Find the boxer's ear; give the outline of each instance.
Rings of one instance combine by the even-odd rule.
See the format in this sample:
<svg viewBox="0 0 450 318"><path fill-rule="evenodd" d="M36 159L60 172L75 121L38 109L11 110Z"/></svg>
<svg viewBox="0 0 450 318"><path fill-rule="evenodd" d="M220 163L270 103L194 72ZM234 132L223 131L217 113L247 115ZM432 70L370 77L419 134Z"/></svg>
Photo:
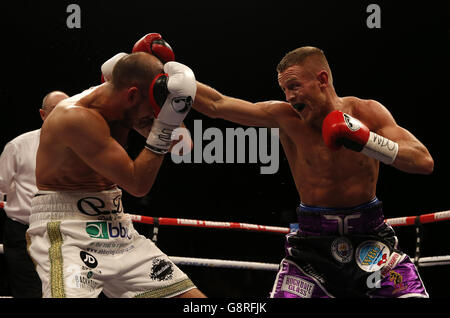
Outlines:
<svg viewBox="0 0 450 318"><path fill-rule="evenodd" d="M46 115L44 110L43 109L39 109L40 116L43 121L45 120Z"/></svg>
<svg viewBox="0 0 450 318"><path fill-rule="evenodd" d="M139 89L137 87L133 86L127 89L127 100L130 104L134 104L138 102L141 97L139 93Z"/></svg>
<svg viewBox="0 0 450 318"><path fill-rule="evenodd" d="M317 80L319 81L319 85L322 87L327 87L329 84L329 76L328 74L324 69L317 74Z"/></svg>

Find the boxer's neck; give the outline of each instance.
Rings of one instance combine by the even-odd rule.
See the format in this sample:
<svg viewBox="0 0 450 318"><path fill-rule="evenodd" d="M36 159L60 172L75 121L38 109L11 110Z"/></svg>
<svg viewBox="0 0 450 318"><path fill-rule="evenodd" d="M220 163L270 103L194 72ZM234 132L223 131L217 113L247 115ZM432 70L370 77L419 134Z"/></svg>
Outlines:
<svg viewBox="0 0 450 318"><path fill-rule="evenodd" d="M97 88L91 93L80 100L81 104L91 109L94 109L100 113L104 117L106 121L110 122L115 121L122 120L127 109L128 104L124 101L124 97L122 92L114 90L112 86L108 83L105 83Z"/></svg>

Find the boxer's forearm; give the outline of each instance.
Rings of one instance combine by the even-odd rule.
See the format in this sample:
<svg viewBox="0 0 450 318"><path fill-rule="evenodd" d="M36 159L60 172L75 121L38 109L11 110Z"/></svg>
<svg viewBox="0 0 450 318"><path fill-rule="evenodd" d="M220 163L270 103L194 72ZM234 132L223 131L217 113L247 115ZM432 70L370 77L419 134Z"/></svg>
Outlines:
<svg viewBox="0 0 450 318"><path fill-rule="evenodd" d="M193 106L194 109L202 113L207 116L212 118L216 118L219 116L217 106L218 102L223 99L223 95L222 95L214 89L204 84L197 82L197 90L195 100Z"/></svg>
<svg viewBox="0 0 450 318"><path fill-rule="evenodd" d="M276 112L276 109L285 109L282 104L287 103L276 101L269 101L254 103L241 99L224 95L212 88L197 81L197 92L193 108L207 116L213 118L218 118L230 121L239 124L247 126L272 127L280 127L279 120L280 114L285 114L285 112Z"/></svg>
<svg viewBox="0 0 450 318"><path fill-rule="evenodd" d="M164 158L164 155L159 155L152 152L147 149L143 149L142 151L128 169L126 169L127 173L120 177L121 182L118 182L118 185L133 196L140 197L145 196L151 190Z"/></svg>
<svg viewBox="0 0 450 318"><path fill-rule="evenodd" d="M432 174L434 167L434 161L427 148L410 132L408 130L397 125L386 127L379 131L380 134L394 141L398 144L398 151L395 160L391 165L396 168L407 173L422 174Z"/></svg>
<svg viewBox="0 0 450 318"><path fill-rule="evenodd" d="M397 156L392 166L400 170L408 173L423 174L432 174L434 167L434 161L427 149L419 142L399 142L399 148Z"/></svg>

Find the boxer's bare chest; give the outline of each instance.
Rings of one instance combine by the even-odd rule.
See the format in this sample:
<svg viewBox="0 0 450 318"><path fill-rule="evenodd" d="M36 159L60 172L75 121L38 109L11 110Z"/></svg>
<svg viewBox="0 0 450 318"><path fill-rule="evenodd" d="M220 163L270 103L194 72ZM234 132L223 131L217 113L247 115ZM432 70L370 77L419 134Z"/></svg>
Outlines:
<svg viewBox="0 0 450 318"><path fill-rule="evenodd" d="M280 135L280 139L290 166L293 177L302 202L313 205L328 206L350 206L359 204L372 199L375 194L379 165L377 161L359 153L343 148L336 151L327 148L322 138L321 131L293 122L292 125L288 125Z"/></svg>

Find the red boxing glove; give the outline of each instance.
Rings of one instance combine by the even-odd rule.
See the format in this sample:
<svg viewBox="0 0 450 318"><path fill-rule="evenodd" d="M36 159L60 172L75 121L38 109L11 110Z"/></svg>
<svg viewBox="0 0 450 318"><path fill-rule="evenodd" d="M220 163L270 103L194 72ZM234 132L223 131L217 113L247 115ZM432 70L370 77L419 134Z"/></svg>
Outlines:
<svg viewBox="0 0 450 318"><path fill-rule="evenodd" d="M149 33L136 42L131 52L146 52L154 55L160 59L163 64L170 61L174 61L175 59L174 53L170 45L164 40L160 34L156 33Z"/></svg>
<svg viewBox="0 0 450 318"><path fill-rule="evenodd" d="M332 111L324 120L322 127L322 135L326 145L333 150L338 150L343 145L348 148L359 152L368 141L370 134L369 129L359 121L340 111Z"/></svg>
<svg viewBox="0 0 450 318"><path fill-rule="evenodd" d="M323 122L322 129L322 136L326 145L333 150L338 150L342 145L347 148L359 152L361 152L386 164L391 164L394 162L398 152L398 144L369 130L368 127L363 124L358 120L340 111L335 110L326 116Z"/></svg>

